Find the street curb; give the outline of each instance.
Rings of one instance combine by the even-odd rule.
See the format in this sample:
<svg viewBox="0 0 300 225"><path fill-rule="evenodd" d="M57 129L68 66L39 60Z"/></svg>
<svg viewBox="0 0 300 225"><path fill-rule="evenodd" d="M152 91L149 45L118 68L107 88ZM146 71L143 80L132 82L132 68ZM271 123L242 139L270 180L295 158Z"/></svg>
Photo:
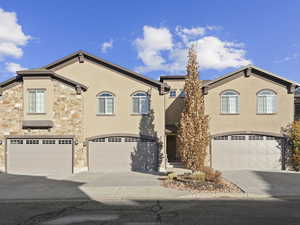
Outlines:
<svg viewBox="0 0 300 225"><path fill-rule="evenodd" d="M149 196L145 197L141 196L137 197L129 196L126 197L122 196L101 196L94 198L70 198L62 199L64 198L56 199L46 199L48 198L40 199L0 199L0 203L19 203L40 202L82 202L105 201L124 201L128 200L128 201L132 200L134 201L138 200L147 201L145 200L152 201L177 201L206 199L207 200L211 199L212 200L235 200L239 199L243 200L300 200L300 196L278 196L258 194L240 193L194 193L196 194L187 195L171 198L172 197L153 196L149 197Z"/></svg>

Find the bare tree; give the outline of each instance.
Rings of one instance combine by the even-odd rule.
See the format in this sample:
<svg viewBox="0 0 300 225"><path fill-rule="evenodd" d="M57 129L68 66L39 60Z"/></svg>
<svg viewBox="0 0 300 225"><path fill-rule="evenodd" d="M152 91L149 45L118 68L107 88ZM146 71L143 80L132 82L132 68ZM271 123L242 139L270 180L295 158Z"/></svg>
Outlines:
<svg viewBox="0 0 300 225"><path fill-rule="evenodd" d="M197 59L197 54L193 45L189 50L188 56L187 73L187 77L185 81L184 91L185 93L185 102L184 109L181 116L177 138L177 142L178 150L180 157L185 166L193 171L198 171L203 170L205 164L205 160L210 137L209 136L208 117L205 113L204 96L202 89L203 81L200 80L199 73L199 67Z"/></svg>

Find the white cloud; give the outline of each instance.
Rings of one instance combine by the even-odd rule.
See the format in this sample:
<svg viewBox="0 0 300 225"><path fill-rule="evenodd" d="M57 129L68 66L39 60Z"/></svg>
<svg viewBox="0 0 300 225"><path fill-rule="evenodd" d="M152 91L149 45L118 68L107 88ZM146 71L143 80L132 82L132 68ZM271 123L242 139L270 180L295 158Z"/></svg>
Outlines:
<svg viewBox="0 0 300 225"><path fill-rule="evenodd" d="M220 28L216 26L213 26L199 27L195 27L189 28L180 26L176 26L175 31L177 36L178 35L186 45L189 41L190 41L205 35L208 31L218 30Z"/></svg>
<svg viewBox="0 0 300 225"><path fill-rule="evenodd" d="M137 38L134 43L138 50L138 58L141 59L145 66L138 68L139 71L147 72L147 71L163 69L165 61L164 57L162 55L163 51L171 50L173 47L172 35L170 31L166 28L158 28L147 26L143 26L143 38Z"/></svg>
<svg viewBox="0 0 300 225"><path fill-rule="evenodd" d="M240 47L244 44L239 43L223 41L216 37L212 36L207 36L194 42L197 50L199 60L199 64L202 69L215 69L220 70L225 69L231 67L237 68L238 67L247 65L251 63L251 61L245 58L246 51Z"/></svg>
<svg viewBox="0 0 300 225"><path fill-rule="evenodd" d="M31 37L29 35L25 35L22 30L22 26L18 24L16 13L12 12L7 12L0 8L0 60L4 60L4 57L8 56L16 58L20 58L23 54L23 51L21 47L26 45L28 41Z"/></svg>
<svg viewBox="0 0 300 225"><path fill-rule="evenodd" d="M106 42L102 43L101 47L101 51L102 53L106 53L108 49L113 47L113 41L111 40L108 42Z"/></svg>
<svg viewBox="0 0 300 225"><path fill-rule="evenodd" d="M6 71L8 71L10 73L15 74L16 71L24 70L28 69L23 67L19 64L18 64L11 62L7 62L6 64L5 62L5 67Z"/></svg>
<svg viewBox="0 0 300 225"><path fill-rule="evenodd" d="M251 61L245 57L246 53L245 46L243 43L224 41L215 36L204 36L208 30L215 30L219 27L213 26L186 28L177 25L174 33L181 38L177 42L170 30L166 28L159 28L144 26L144 34L142 38L138 38L134 41L137 47L138 57L143 62L143 66L136 68L139 72L162 71L175 73L185 71L187 59L187 49L193 44L195 45L199 61L200 69L211 69L220 70L232 67L236 68L245 65L251 64Z"/></svg>

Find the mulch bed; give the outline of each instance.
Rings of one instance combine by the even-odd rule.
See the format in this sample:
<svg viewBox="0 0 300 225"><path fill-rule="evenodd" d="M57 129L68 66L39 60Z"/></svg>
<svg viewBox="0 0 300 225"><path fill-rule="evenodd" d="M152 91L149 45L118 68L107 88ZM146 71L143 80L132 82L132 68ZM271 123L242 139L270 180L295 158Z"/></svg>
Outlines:
<svg viewBox="0 0 300 225"><path fill-rule="evenodd" d="M166 178L167 179L162 179L162 186L169 188L172 188L180 190L190 191L194 193L208 193L212 192L227 193L243 193L243 192L239 187L223 178L220 178L220 182L219 183L209 182L207 181L203 182L199 182L184 178L179 176L175 179L171 180Z"/></svg>

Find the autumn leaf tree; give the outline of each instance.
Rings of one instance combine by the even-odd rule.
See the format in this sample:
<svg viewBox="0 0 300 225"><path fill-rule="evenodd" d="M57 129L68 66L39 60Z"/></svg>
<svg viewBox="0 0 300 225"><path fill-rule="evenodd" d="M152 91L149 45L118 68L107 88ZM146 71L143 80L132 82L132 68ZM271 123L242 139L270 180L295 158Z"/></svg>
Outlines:
<svg viewBox="0 0 300 225"><path fill-rule="evenodd" d="M203 83L199 76L199 65L197 59L197 54L193 45L189 50L188 54L187 75L184 88L185 98L184 109L181 115L178 132L177 139L177 146L179 155L181 160L185 166L193 171L200 171L204 169L205 164L205 160L207 153L207 149L209 142L210 135L209 137L208 117L205 113L204 96L202 89Z"/></svg>
<svg viewBox="0 0 300 225"><path fill-rule="evenodd" d="M289 134L292 146L292 164L293 168L297 171L300 171L300 121L298 120L294 122L293 122L289 130L290 132L290 134Z"/></svg>

